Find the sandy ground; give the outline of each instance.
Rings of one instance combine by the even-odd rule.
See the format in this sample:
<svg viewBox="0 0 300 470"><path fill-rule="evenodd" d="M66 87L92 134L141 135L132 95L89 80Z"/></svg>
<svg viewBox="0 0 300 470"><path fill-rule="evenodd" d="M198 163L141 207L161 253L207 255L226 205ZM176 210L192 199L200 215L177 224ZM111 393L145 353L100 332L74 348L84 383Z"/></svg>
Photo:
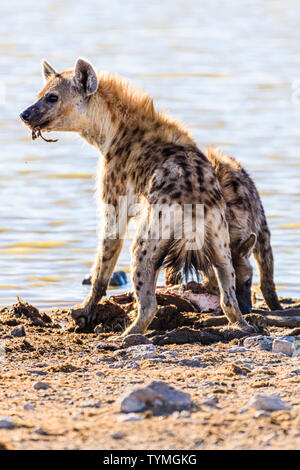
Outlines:
<svg viewBox="0 0 300 470"><path fill-rule="evenodd" d="M4 416L11 418L11 429L0 429L0 448L5 449L227 449L300 449L300 357L290 357L255 348L246 349L240 348L243 339L236 339L204 345L199 342L191 344L172 344L156 347L157 355L153 359L125 360L116 355L114 349L105 349L105 341L109 333L98 329L92 333L75 332L72 322L65 311L51 311L48 318L33 311L29 314L16 309L3 308L0 315L0 345L5 346L5 353L0 364L0 421ZM187 411L156 414L149 411L133 415L134 419L141 417L140 421L124 421L124 414L120 414L120 399L129 388L148 384L152 380L161 380L190 394L194 402L193 408ZM290 409L271 412L266 412L247 407L249 400L258 393L275 394L291 405ZM272 336L290 334L290 328L267 327ZM22 325L25 329L26 336L16 337L11 334L14 328ZM37 382L42 382L51 386L43 390L36 390L33 385Z"/></svg>

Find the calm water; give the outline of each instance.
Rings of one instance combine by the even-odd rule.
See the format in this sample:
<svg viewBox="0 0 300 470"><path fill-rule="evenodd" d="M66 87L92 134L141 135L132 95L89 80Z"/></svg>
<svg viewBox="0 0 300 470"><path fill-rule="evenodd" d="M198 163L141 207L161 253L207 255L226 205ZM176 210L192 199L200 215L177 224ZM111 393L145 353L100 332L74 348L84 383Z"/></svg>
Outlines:
<svg viewBox="0 0 300 470"><path fill-rule="evenodd" d="M281 295L300 296L300 186L300 105L292 102L292 82L300 78L300 8L298 0L274 1L269 0L231 1L212 0L208 2L171 0L146 2L113 0L109 2L88 0L81 2L73 0L36 2L11 0L1 5L0 44L0 78L5 99L0 106L0 186L1 190L0 215L0 250L1 254L0 301L5 304L16 300L16 294L40 306L64 305L83 299L89 289L80 282L89 271L96 247L96 209L93 194L98 152L74 135L61 134L59 143L31 142L27 131L18 118L19 112L32 102L42 85L40 62L44 57L59 70L71 67L78 56L89 58L97 68L125 75L152 94L158 106L187 123L202 148L213 143L240 159L250 172L259 187L272 232L276 264L276 278ZM129 242L126 242L117 267L129 268Z"/></svg>

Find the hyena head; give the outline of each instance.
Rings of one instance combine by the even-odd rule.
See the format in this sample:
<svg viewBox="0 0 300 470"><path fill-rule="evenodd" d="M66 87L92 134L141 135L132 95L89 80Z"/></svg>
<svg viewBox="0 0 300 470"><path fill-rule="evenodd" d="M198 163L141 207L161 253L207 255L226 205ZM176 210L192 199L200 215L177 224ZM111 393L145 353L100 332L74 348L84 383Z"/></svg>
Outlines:
<svg viewBox="0 0 300 470"><path fill-rule="evenodd" d="M255 234L251 232L251 234L247 240L241 242L232 252L233 265L235 270L236 276L236 295L239 305L240 309L243 314L251 312L252 306L251 291L253 270L250 262L249 258L256 243L257 238Z"/></svg>
<svg viewBox="0 0 300 470"><path fill-rule="evenodd" d="M38 95L38 99L20 114L22 121L33 131L37 130L52 131L71 131L80 132L84 127L88 101L90 96L96 92L98 87L98 79L96 73L91 64L82 59L78 59L74 70L58 73L45 61L43 61L43 73L45 81L45 85Z"/></svg>

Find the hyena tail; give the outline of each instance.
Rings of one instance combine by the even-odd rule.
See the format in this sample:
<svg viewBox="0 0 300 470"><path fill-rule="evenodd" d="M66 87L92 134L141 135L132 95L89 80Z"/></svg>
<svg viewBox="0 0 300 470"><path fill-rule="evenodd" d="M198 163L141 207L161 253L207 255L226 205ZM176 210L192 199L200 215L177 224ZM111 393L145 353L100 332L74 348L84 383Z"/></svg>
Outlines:
<svg viewBox="0 0 300 470"><path fill-rule="evenodd" d="M207 272L208 266L207 258L203 249L197 249L197 243L198 242L193 242L196 246L191 246L191 242L186 239L181 239L179 240L173 240L170 245L168 252L163 264L166 269L166 284L176 284L188 280L189 275L195 274L198 283L200 279L200 271Z"/></svg>
<svg viewBox="0 0 300 470"><path fill-rule="evenodd" d="M265 223L262 228L258 235L256 245L255 245L253 254L258 267L259 272L259 276L260 288L266 303L271 310L281 310L282 308L280 304L277 296L276 289L274 281L274 262L272 249L270 241L270 232L266 223Z"/></svg>

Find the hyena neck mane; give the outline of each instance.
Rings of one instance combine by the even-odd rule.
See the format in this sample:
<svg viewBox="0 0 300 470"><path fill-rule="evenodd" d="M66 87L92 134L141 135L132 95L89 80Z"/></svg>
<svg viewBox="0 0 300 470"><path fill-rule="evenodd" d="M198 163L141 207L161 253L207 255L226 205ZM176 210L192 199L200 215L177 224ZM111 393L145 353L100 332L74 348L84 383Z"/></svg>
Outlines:
<svg viewBox="0 0 300 470"><path fill-rule="evenodd" d="M154 140L166 143L170 142L182 145L194 145L194 141L185 127L179 122L170 118L164 113L157 111L154 106L152 98L146 93L136 88L129 84L128 80L116 75L111 75L105 72L100 72L98 75L99 84L97 92L90 97L88 104L86 126L79 134L91 144L97 147L104 156L108 154L112 148L123 147L125 142L141 141L150 143Z"/></svg>

